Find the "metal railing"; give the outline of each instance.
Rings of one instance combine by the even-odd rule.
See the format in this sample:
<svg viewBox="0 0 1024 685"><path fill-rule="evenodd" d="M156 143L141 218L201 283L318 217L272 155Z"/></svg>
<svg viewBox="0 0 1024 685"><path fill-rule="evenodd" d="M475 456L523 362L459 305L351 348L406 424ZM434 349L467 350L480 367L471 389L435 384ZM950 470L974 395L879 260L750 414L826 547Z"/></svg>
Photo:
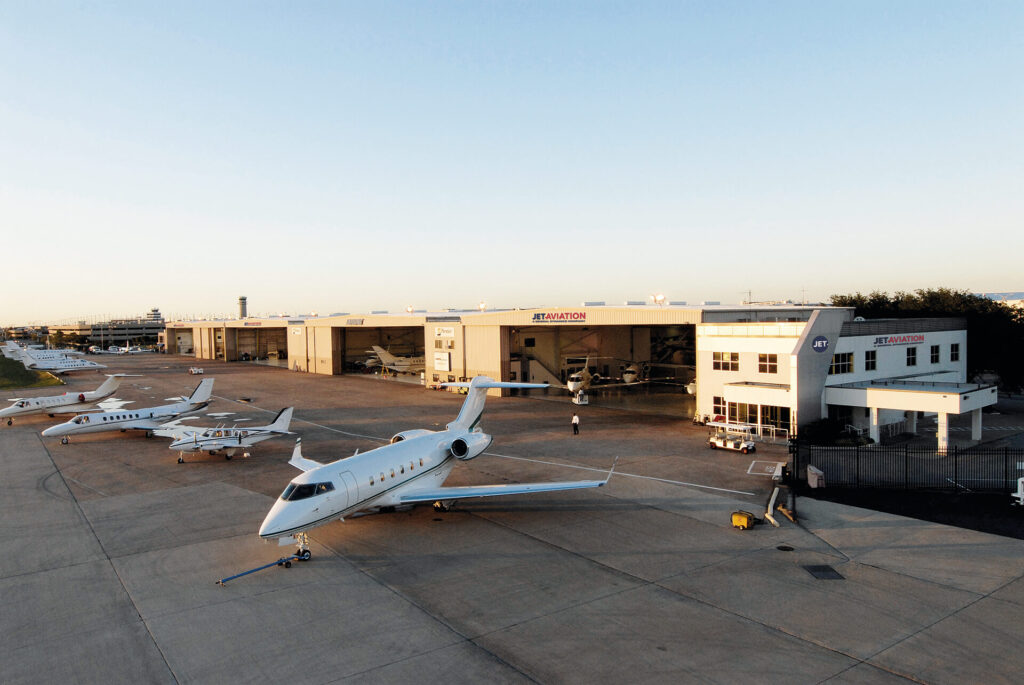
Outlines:
<svg viewBox="0 0 1024 685"><path fill-rule="evenodd" d="M812 446L795 441L791 448L794 460L793 472L799 481L807 484L807 466L813 466L823 471L826 487L867 488L894 488L919 490L940 490L964 492L1012 492L1016 487L1017 479L1024 475L1024 449L989 449L953 447L945 450L904 446L873 445L860 447Z"/></svg>

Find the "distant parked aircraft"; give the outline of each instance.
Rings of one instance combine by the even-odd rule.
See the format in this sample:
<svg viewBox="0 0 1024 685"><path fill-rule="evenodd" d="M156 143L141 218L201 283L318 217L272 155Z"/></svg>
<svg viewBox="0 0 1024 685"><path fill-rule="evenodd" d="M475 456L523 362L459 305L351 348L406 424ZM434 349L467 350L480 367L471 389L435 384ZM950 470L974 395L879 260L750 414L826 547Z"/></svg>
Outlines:
<svg viewBox="0 0 1024 685"><path fill-rule="evenodd" d="M373 351L379 359L381 364L390 371L401 373L418 373L424 371L425 367L425 356L411 357L401 357L393 355L386 350L378 346L371 346Z"/></svg>
<svg viewBox="0 0 1024 685"><path fill-rule="evenodd" d="M13 417L36 413L45 413L49 415L76 413L95 408L98 401L110 396L116 391L120 384L122 378L131 374L111 374L96 390L79 393L66 392L60 395L29 398L15 398L12 405L0 410L0 419L7 418L7 425L12 425Z"/></svg>
<svg viewBox="0 0 1024 685"><path fill-rule="evenodd" d="M173 450L193 452L207 451L211 455L219 451L224 452L226 459L230 460L235 453L262 441L282 435L290 435L289 427L294 407L289 407L281 410L270 424L263 426L242 426L205 428L201 427L188 427L156 430L154 434L174 437L174 441L168 447ZM178 462L183 464L184 458L179 455Z"/></svg>
<svg viewBox="0 0 1024 685"><path fill-rule="evenodd" d="M200 410L209 404L212 393L214 378L207 378L202 381L188 398L172 398L181 400L173 404L149 408L127 410L123 409L103 412L81 414L65 423L56 425L41 432L44 437L62 436L61 444L69 443L69 436L75 434L129 429L144 430L151 433L165 423L178 416Z"/></svg>

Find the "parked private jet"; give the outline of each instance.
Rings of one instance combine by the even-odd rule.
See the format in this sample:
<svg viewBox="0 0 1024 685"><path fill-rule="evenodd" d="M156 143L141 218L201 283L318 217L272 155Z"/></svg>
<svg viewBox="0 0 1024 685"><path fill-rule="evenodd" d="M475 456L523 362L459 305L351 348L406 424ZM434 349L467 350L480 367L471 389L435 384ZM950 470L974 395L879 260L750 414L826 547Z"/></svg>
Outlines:
<svg viewBox="0 0 1024 685"><path fill-rule="evenodd" d="M15 404L0 410L0 419L7 418L7 425L12 425L13 417L36 413L45 413L49 415L76 413L96 408L96 403L101 400L112 395L120 385L121 378L130 376L133 374L111 374L96 390L79 393L68 392L60 395L31 398L17 398L11 401Z"/></svg>
<svg viewBox="0 0 1024 685"><path fill-rule="evenodd" d="M37 358L30 353L24 353L22 361L26 368L41 371L47 371L54 374L61 374L76 371L107 369L106 365L88 360L76 359L65 357Z"/></svg>
<svg viewBox="0 0 1024 685"><path fill-rule="evenodd" d="M144 430L150 435L163 424L178 416L200 410L209 404L212 393L214 378L207 378L200 383L188 398L173 398L181 401L172 404L155 407L129 410L127 409L81 414L67 422L49 428L40 433L45 437L63 436L60 443L67 444L70 436L75 434L118 430L124 431L129 429Z"/></svg>
<svg viewBox="0 0 1024 685"><path fill-rule="evenodd" d="M492 437L478 429L488 388L546 388L546 384L496 382L486 376L477 376L469 383L448 383L443 385L468 388L467 396L456 419L442 431L419 429L400 432L386 445L326 464L302 457L300 438L288 463L304 472L291 481L268 513L259 530L260 538L279 539L280 544L289 544L297 538L297 556L304 560L310 558L307 531L336 519L341 520L358 512L429 502L439 511L447 510L453 501L460 499L600 487L607 483L611 473L603 480L597 480L448 487L442 486L457 460L469 460L479 455L490 445Z"/></svg>
<svg viewBox="0 0 1024 685"><path fill-rule="evenodd" d="M589 365L590 357L587 357L581 369L571 374L567 379L566 388L571 394L575 395L592 387L603 387L608 388L625 385L634 385L644 382L640 379L641 371L637 364L632 362L621 370L621 382L616 382L612 379L605 379L599 374L590 372Z"/></svg>
<svg viewBox="0 0 1024 685"><path fill-rule="evenodd" d="M371 346L373 351L377 356L382 366L391 371L401 373L418 373L424 371L425 367L425 356L411 357L401 357L393 355L386 350L378 346Z"/></svg>
<svg viewBox="0 0 1024 685"><path fill-rule="evenodd" d="M219 451L224 452L226 459L230 460L235 453L262 441L281 435L293 434L288 430L294 409L289 407L280 411L272 422L265 426L242 426L206 428L198 427L191 427L164 429L157 430L154 434L175 437L169 448L181 452L195 452L206 451L211 455ZM178 463L184 463L184 456L179 456Z"/></svg>

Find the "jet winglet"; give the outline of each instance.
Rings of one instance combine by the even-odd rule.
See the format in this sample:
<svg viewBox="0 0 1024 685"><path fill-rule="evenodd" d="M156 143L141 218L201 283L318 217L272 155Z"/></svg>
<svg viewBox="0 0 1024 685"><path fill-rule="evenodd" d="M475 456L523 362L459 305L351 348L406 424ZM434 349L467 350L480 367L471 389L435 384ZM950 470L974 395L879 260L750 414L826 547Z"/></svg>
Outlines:
<svg viewBox="0 0 1024 685"><path fill-rule="evenodd" d="M303 457L301 453L301 438L298 438L292 456L288 463L293 466L305 472L319 467L323 465L322 463L309 459Z"/></svg>

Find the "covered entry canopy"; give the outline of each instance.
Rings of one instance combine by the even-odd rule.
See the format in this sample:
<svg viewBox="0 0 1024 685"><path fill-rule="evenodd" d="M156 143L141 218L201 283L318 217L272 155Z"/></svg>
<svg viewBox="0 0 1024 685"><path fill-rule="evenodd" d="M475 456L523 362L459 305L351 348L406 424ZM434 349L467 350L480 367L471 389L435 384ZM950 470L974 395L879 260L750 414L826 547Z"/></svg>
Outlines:
<svg viewBox="0 0 1024 685"><path fill-rule="evenodd" d="M988 385L935 381L894 380L864 381L825 387L824 400L826 404L868 408L871 416L870 437L877 441L879 437L878 409L886 409L910 411L912 420L917 411L934 412L938 415L938 448L945 449L948 445L948 415L972 412L972 440L981 440L981 411L983 407L994 405L998 399L996 386Z"/></svg>

